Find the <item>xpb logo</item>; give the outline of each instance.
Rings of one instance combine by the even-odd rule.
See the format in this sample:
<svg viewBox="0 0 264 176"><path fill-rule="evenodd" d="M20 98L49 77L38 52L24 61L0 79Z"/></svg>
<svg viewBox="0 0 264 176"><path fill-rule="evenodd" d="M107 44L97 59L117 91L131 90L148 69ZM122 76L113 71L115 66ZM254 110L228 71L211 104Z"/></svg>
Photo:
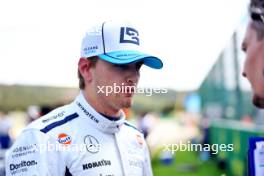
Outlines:
<svg viewBox="0 0 264 176"><path fill-rule="evenodd" d="M139 35L137 30L133 28L127 27L121 27L120 36L120 43L131 43L139 45Z"/></svg>

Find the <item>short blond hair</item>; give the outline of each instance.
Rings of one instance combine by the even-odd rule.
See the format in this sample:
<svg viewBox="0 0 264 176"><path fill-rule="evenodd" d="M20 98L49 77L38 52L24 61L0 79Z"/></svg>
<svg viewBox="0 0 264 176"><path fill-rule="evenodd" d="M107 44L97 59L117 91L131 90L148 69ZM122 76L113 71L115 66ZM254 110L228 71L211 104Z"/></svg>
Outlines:
<svg viewBox="0 0 264 176"><path fill-rule="evenodd" d="M78 73L79 83L79 87L80 89L84 89L85 87L85 81L78 68ZM98 56L91 56L93 57L89 57L85 59L90 60L92 68L93 66L94 68L96 64L98 59L99 59Z"/></svg>

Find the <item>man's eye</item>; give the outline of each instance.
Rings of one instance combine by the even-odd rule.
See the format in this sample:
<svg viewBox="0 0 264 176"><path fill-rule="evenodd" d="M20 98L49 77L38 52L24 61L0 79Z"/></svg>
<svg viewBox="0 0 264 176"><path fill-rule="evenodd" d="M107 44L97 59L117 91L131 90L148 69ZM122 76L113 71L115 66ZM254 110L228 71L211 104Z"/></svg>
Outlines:
<svg viewBox="0 0 264 176"><path fill-rule="evenodd" d="M141 65L137 66L136 67L136 71L139 72L141 67Z"/></svg>
<svg viewBox="0 0 264 176"><path fill-rule="evenodd" d="M138 63L136 65L136 69L139 70L140 70L140 69L143 64L143 62Z"/></svg>
<svg viewBox="0 0 264 176"><path fill-rule="evenodd" d="M115 67L121 70L127 70L128 68L128 66L126 65L115 65Z"/></svg>
<svg viewBox="0 0 264 176"><path fill-rule="evenodd" d="M138 63L134 65L124 64L125 65L120 64L122 65L114 65L114 67L122 71L130 70L135 69L137 70L135 71L139 71L143 63L139 62L141 63Z"/></svg>

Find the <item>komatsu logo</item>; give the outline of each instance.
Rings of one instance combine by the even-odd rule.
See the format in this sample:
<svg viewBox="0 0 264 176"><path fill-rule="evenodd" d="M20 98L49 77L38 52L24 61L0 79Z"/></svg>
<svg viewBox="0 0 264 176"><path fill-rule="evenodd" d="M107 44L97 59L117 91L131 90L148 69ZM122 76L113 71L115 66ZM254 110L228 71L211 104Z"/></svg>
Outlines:
<svg viewBox="0 0 264 176"><path fill-rule="evenodd" d="M110 166L111 165L111 161L109 160L100 160L102 161L97 161L85 164L83 164L83 170L92 169L93 168L105 166Z"/></svg>

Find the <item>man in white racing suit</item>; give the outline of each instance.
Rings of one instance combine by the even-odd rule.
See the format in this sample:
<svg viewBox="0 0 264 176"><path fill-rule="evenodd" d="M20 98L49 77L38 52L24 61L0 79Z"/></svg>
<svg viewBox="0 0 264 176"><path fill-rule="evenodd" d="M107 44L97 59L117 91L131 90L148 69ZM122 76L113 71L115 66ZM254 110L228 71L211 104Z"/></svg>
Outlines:
<svg viewBox="0 0 264 176"><path fill-rule="evenodd" d="M135 88L138 82L140 76L139 71L142 64L158 69L163 67L162 61L156 57L142 53L140 50L140 45L139 34L136 28L129 23L105 22L103 24L90 28L86 33L83 39L81 49L81 57L78 64L78 70L80 93L71 104L60 107L28 125L21 134L6 154L6 175L55 176L71 175L78 176L151 176L152 172L148 148L143 136L139 131L125 120L125 115L122 109L131 107L132 101L132 97L136 90Z"/></svg>

